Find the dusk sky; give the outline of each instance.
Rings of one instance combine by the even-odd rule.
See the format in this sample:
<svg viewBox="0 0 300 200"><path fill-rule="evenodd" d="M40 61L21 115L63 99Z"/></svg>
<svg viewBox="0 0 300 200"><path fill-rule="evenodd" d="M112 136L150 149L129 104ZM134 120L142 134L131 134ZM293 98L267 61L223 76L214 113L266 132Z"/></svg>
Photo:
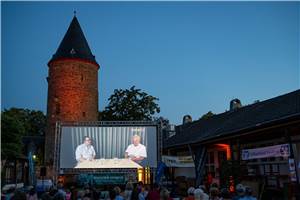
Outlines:
<svg viewBox="0 0 300 200"><path fill-rule="evenodd" d="M47 95L47 63L56 51L73 17L73 11L77 10L77 16L92 51L100 65L99 76L99 107L101 111L107 104L107 100L115 89L135 86L158 98L161 111L158 115L169 119L171 123L180 124L184 115L190 114L194 120L210 110L214 113L221 113L229 109L229 101L234 98L239 98L243 105L251 104L256 100L266 100L299 89L300 83L300 50L300 2L1 2L2 31L1 78L1 108L18 107L46 111Z"/></svg>

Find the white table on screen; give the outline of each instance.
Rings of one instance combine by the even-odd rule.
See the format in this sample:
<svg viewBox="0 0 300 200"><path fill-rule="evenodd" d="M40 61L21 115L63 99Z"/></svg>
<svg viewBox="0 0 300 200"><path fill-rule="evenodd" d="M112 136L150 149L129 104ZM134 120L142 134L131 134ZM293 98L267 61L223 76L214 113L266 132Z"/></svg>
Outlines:
<svg viewBox="0 0 300 200"><path fill-rule="evenodd" d="M123 159L96 159L92 161L86 161L80 162L74 167L77 168L106 168L104 169L112 168L116 169L125 168L142 168L142 166L135 162L129 159L125 159L125 158Z"/></svg>

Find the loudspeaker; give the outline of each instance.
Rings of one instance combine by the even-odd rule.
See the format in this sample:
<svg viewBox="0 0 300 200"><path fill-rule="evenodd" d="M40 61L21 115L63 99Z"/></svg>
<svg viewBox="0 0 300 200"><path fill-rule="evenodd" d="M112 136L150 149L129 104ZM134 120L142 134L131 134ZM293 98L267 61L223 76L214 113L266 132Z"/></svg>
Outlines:
<svg viewBox="0 0 300 200"><path fill-rule="evenodd" d="M40 176L46 176L46 167L41 167L40 170Z"/></svg>

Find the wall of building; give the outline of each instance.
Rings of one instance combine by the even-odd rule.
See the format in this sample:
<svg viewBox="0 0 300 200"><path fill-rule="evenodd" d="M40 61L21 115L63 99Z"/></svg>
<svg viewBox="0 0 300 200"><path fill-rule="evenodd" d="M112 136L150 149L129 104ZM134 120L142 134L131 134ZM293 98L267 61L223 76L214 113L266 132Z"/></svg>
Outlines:
<svg viewBox="0 0 300 200"><path fill-rule="evenodd" d="M174 177L181 176L185 176L187 178L194 178L196 177L195 173L195 169L193 168L175 168Z"/></svg>
<svg viewBox="0 0 300 200"><path fill-rule="evenodd" d="M48 83L48 92L47 115L46 142L45 140L46 150L45 155L48 162L53 162L55 134L55 125L57 121L69 122L76 121L78 122L83 121L97 121L98 115L98 66L92 63L76 60L60 60L49 63L49 74L47 79Z"/></svg>

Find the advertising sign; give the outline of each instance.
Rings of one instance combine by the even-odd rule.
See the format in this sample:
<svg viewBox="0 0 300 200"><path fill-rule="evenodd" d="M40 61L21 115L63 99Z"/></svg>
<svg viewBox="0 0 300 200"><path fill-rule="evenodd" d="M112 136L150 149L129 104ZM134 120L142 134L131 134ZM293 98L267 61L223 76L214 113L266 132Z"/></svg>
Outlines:
<svg viewBox="0 0 300 200"><path fill-rule="evenodd" d="M192 156L162 156L162 161L167 165L165 166L172 167L194 167L194 162L192 158Z"/></svg>
<svg viewBox="0 0 300 200"><path fill-rule="evenodd" d="M123 173L118 173L106 172L108 173L90 174L80 174L78 177L78 181L80 185L90 184L92 185L96 185L115 184L125 184L126 180L125 179L125 174Z"/></svg>
<svg viewBox="0 0 300 200"><path fill-rule="evenodd" d="M270 146L260 148L250 149L246 149L242 150L242 160L247 160L260 158L277 157L289 157L290 155L290 148L289 144L282 144L278 145Z"/></svg>

